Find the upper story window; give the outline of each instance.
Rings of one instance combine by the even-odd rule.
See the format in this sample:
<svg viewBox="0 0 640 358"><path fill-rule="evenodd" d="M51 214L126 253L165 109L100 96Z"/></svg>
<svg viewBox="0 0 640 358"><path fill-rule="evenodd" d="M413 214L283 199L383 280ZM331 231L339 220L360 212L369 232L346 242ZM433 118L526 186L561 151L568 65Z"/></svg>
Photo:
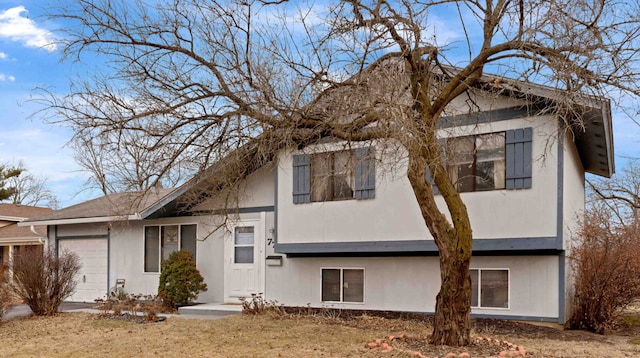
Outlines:
<svg viewBox="0 0 640 358"><path fill-rule="evenodd" d="M498 189L519 189L532 188L532 128L526 128L494 133L441 139L441 148L446 167L447 173L459 192L484 191ZM426 178L434 185L433 181L427 169ZM438 188L434 186L434 192L438 195Z"/></svg>
<svg viewBox="0 0 640 358"><path fill-rule="evenodd" d="M474 136L460 137L448 139L445 147L447 171L450 178L460 192L467 192L500 189L505 189L505 132L494 133Z"/></svg>
<svg viewBox="0 0 640 358"><path fill-rule="evenodd" d="M341 200L354 199L355 177L354 150L348 150L346 151L329 152L313 154L311 158L311 201L315 202Z"/></svg>
<svg viewBox="0 0 640 358"><path fill-rule="evenodd" d="M359 200L366 199L373 199L375 195L376 170L375 165L375 150L371 146L349 150L293 155L293 204L313 202L335 201L353 199Z"/></svg>

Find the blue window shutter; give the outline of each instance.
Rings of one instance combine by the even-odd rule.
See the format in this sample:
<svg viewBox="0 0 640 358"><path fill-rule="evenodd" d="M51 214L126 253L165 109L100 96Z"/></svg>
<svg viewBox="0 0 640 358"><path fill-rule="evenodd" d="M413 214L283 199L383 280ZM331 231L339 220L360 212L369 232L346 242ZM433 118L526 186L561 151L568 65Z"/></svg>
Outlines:
<svg viewBox="0 0 640 358"><path fill-rule="evenodd" d="M439 189L435 183L431 174L430 168L429 168L427 164L426 168L425 177L426 181L430 183L432 186L433 191L435 195L439 195ZM445 163L446 166L446 138L441 138L437 140L439 152L440 156Z"/></svg>
<svg viewBox="0 0 640 358"><path fill-rule="evenodd" d="M433 191L435 195L441 194L439 192L439 189L435 183L435 182L432 177L431 174L429 166L427 164L426 169L425 178L427 182L429 182L432 186Z"/></svg>
<svg viewBox="0 0 640 358"><path fill-rule="evenodd" d="M293 202L294 204L310 202L311 162L311 155L307 154L301 155L293 155Z"/></svg>
<svg viewBox="0 0 640 358"><path fill-rule="evenodd" d="M510 130L506 132L505 145L506 143L506 189L518 189L531 188L532 184L532 127L522 129Z"/></svg>
<svg viewBox="0 0 640 358"><path fill-rule="evenodd" d="M355 198L359 200L375 198L375 178L376 174L375 163L375 151L373 147L369 147L365 148L357 148L356 151L355 180Z"/></svg>

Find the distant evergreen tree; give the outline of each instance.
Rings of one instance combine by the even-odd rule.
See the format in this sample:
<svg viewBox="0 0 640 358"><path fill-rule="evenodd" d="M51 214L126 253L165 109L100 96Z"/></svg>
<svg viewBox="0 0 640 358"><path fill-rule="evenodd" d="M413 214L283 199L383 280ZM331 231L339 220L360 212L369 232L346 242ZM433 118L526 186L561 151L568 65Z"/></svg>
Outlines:
<svg viewBox="0 0 640 358"><path fill-rule="evenodd" d="M16 191L16 187L5 186L7 179L14 178L12 177L17 177L22 173L23 169L19 168L10 168L0 165L0 201L5 200L11 197Z"/></svg>

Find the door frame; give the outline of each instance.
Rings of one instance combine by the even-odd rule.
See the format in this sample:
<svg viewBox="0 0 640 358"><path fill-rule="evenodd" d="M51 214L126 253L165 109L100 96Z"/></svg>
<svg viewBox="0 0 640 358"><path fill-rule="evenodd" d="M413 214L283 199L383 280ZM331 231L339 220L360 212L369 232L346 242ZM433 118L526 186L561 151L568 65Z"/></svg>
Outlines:
<svg viewBox="0 0 640 358"><path fill-rule="evenodd" d="M260 212L260 218L244 219L235 220L227 225L228 233L225 237L224 242L224 274L223 295L225 303L238 303L241 296L232 295L230 291L231 287L230 283L231 265L233 265L234 253L235 228L245 226L254 226L254 266L256 270L257 289L255 293L264 293L265 283L265 279L266 237L265 232L266 212Z"/></svg>

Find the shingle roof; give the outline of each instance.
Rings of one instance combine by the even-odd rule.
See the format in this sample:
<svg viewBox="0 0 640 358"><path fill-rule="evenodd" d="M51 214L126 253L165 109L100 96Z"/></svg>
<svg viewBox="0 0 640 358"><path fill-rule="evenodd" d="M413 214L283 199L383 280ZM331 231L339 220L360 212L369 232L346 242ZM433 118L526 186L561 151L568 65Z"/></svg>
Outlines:
<svg viewBox="0 0 640 358"><path fill-rule="evenodd" d="M34 234L29 226L19 226L16 224L12 224L7 226L0 228L0 242L2 242L2 239L15 238L31 238L36 239L42 237L46 237L46 226L36 226L34 227L36 231L39 235Z"/></svg>
<svg viewBox="0 0 640 358"><path fill-rule="evenodd" d="M164 196L169 193L172 189L155 189L145 193L116 193L97 198L55 211L49 214L30 218L24 222L36 222L57 220L91 218L127 217L138 213L154 203Z"/></svg>
<svg viewBox="0 0 640 358"><path fill-rule="evenodd" d="M53 209L33 206L21 205L12 204L0 203L0 217L30 218L47 214L53 211Z"/></svg>
<svg viewBox="0 0 640 358"><path fill-rule="evenodd" d="M16 224L23 219L44 215L51 213L55 210L52 209L32 206L11 204L0 204L0 217L9 221L14 221L14 223L0 228L0 242L4 239L37 239L41 237L46 237L46 227L42 226L35 226L34 228L38 235L32 232L30 227L27 226L21 227Z"/></svg>

